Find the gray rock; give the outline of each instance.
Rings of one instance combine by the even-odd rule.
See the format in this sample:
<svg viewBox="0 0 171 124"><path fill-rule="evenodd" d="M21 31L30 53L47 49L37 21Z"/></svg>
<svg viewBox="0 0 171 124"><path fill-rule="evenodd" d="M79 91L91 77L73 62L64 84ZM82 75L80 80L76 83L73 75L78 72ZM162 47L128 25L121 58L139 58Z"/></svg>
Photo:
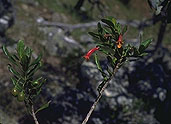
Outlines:
<svg viewBox="0 0 171 124"><path fill-rule="evenodd" d="M3 124L19 124L15 119L9 116L2 111L2 109L0 109L0 124L2 123Z"/></svg>
<svg viewBox="0 0 171 124"><path fill-rule="evenodd" d="M42 28L38 28L45 33L46 36L47 34L47 40L42 41L41 44L44 45L49 54L53 56L58 56L65 57L69 54L73 52L74 49L78 49L82 48L77 41L75 41L72 37L68 37L66 36L64 31L63 30L59 28L49 27L46 27Z"/></svg>
<svg viewBox="0 0 171 124"><path fill-rule="evenodd" d="M14 21L14 17L13 13L14 14L12 2L9 0L1 0L0 3L0 37L2 37L2 39L5 35L6 30L13 25Z"/></svg>
<svg viewBox="0 0 171 124"><path fill-rule="evenodd" d="M101 81L103 79L95 64L91 62L87 62L85 60L81 66L81 71L83 76L89 79L96 79L97 81Z"/></svg>

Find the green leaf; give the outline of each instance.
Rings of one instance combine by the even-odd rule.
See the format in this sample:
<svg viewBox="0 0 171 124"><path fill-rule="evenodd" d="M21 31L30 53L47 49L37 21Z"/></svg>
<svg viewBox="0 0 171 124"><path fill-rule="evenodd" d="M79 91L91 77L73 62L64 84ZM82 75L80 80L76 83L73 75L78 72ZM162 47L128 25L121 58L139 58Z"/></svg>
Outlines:
<svg viewBox="0 0 171 124"><path fill-rule="evenodd" d="M8 68L10 72L14 74L15 76L19 78L20 76L20 74L16 71L14 70L10 64L8 64Z"/></svg>
<svg viewBox="0 0 171 124"><path fill-rule="evenodd" d="M140 45L138 51L141 53L145 52L144 51L149 45L152 41L152 39L147 39L149 40L146 40L140 43Z"/></svg>
<svg viewBox="0 0 171 124"><path fill-rule="evenodd" d="M50 103L52 102L50 100L49 102L41 106L35 113L35 114L44 109L48 108Z"/></svg>
<svg viewBox="0 0 171 124"><path fill-rule="evenodd" d="M31 50L28 46L27 48L26 46L25 53L28 58L28 66L31 60L32 52L33 52L32 49Z"/></svg>
<svg viewBox="0 0 171 124"><path fill-rule="evenodd" d="M87 33L93 37L98 38L99 38L100 35L93 32L89 32Z"/></svg>
<svg viewBox="0 0 171 124"><path fill-rule="evenodd" d="M117 23L116 19L110 16L106 18L111 21L114 25L114 27Z"/></svg>
<svg viewBox="0 0 171 124"><path fill-rule="evenodd" d="M112 49L110 45L108 47L107 45L109 44L103 44L99 45L100 47L99 51L100 51L107 55L114 55L115 53L115 49Z"/></svg>
<svg viewBox="0 0 171 124"><path fill-rule="evenodd" d="M121 26L118 22L115 27L117 31L117 33L121 34Z"/></svg>
<svg viewBox="0 0 171 124"><path fill-rule="evenodd" d="M103 33L103 29L99 21L97 25L98 25L98 33L101 34Z"/></svg>
<svg viewBox="0 0 171 124"><path fill-rule="evenodd" d="M4 53L8 58L10 62L18 66L17 62L16 64L15 56L11 55L5 46L3 44L2 49Z"/></svg>
<svg viewBox="0 0 171 124"><path fill-rule="evenodd" d="M109 76L113 76L111 75L113 74L111 70L107 65L107 71L109 74Z"/></svg>
<svg viewBox="0 0 171 124"><path fill-rule="evenodd" d="M143 53L138 56L144 56L148 55L148 53L144 53L146 52Z"/></svg>
<svg viewBox="0 0 171 124"><path fill-rule="evenodd" d="M113 68L115 68L115 64L117 59L115 57L113 58L109 56L107 56L107 59L110 64L112 67Z"/></svg>
<svg viewBox="0 0 171 124"><path fill-rule="evenodd" d="M22 88L19 84L20 79L16 80L15 78L11 77L12 82L15 87L20 91L22 91Z"/></svg>
<svg viewBox="0 0 171 124"><path fill-rule="evenodd" d="M108 40L106 39L101 35L100 34L100 39L102 42L106 42Z"/></svg>
<svg viewBox="0 0 171 124"><path fill-rule="evenodd" d="M43 54L42 53L28 66L30 67L37 64L41 61Z"/></svg>
<svg viewBox="0 0 171 124"><path fill-rule="evenodd" d="M14 59L17 61L19 61L19 59L17 55L13 54Z"/></svg>
<svg viewBox="0 0 171 124"><path fill-rule="evenodd" d="M96 53L94 57L95 58L95 62L99 71L102 72L102 70L98 57Z"/></svg>
<svg viewBox="0 0 171 124"><path fill-rule="evenodd" d="M2 49L5 55L9 58L11 57L10 53L9 52L5 46L4 44L2 47Z"/></svg>
<svg viewBox="0 0 171 124"><path fill-rule="evenodd" d="M29 62L29 57L25 55L21 58L21 64L24 71L27 71L28 69L29 64L30 60Z"/></svg>
<svg viewBox="0 0 171 124"><path fill-rule="evenodd" d="M133 56L137 57L137 55L138 57L140 53L139 50L135 47L133 47Z"/></svg>
<svg viewBox="0 0 171 124"><path fill-rule="evenodd" d="M112 21L108 19L101 19L101 21L111 27L114 27L114 25Z"/></svg>
<svg viewBox="0 0 171 124"><path fill-rule="evenodd" d="M41 65L41 63L39 63L35 65L34 66L32 69L28 70L28 73L27 74L28 78L34 75L35 72L39 69L40 69Z"/></svg>
<svg viewBox="0 0 171 124"><path fill-rule="evenodd" d="M17 84L17 80L15 78L11 77L12 82L14 86Z"/></svg>
<svg viewBox="0 0 171 124"><path fill-rule="evenodd" d="M17 52L19 56L20 59L23 57L24 51L25 46L23 41L21 40L19 40L17 44Z"/></svg>
<svg viewBox="0 0 171 124"><path fill-rule="evenodd" d="M94 59L95 57L95 62L99 71L100 71L103 77L106 77L107 76L105 72L103 72L102 68L99 61L97 54L95 54Z"/></svg>
<svg viewBox="0 0 171 124"><path fill-rule="evenodd" d="M124 49L122 54L125 58L125 56L128 57L129 56L130 48L131 50L131 45L129 43Z"/></svg>
<svg viewBox="0 0 171 124"><path fill-rule="evenodd" d="M122 34L123 36L126 32L128 28L128 26L126 24L122 30Z"/></svg>

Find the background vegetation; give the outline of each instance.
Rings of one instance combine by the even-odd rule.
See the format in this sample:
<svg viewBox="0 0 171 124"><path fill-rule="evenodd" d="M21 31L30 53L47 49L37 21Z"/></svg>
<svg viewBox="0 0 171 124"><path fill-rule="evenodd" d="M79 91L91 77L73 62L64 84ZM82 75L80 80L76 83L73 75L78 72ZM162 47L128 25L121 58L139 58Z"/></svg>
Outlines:
<svg viewBox="0 0 171 124"><path fill-rule="evenodd" d="M94 61L84 62L82 57L90 48L94 47L93 39L86 33L90 31L95 31L97 22L104 17L110 16L114 17L120 22L129 26L128 31L124 37L126 43L130 43L139 46L139 35L143 33L143 39L152 38L154 39L148 51L151 54L141 60L136 64L133 62L124 66L118 73L115 79L111 81L110 86L106 91L105 95L99 104L96 110L90 119L89 124L125 124L134 123L139 124L152 123L170 124L171 105L170 100L171 82L171 44L170 40L171 32L171 25L167 24L162 41L158 49L154 49L158 39L159 33L162 22L158 21L154 24L144 27L136 27L143 22L146 22L154 17L153 11L149 6L147 1L137 0L100 0L101 9L95 3L94 7L88 0L85 0L83 6L79 9L75 9L78 0L26 0L8 1L7 4L2 0L0 6L8 6L0 15L1 20L5 16L9 16L8 26L1 25L0 36L0 47L5 44L11 53L13 52L19 39L24 40L26 45L33 49L35 52L32 56L36 58L40 52L44 52L43 59L44 65L40 72L36 73L37 78L41 75L48 80L47 81L37 102L35 107L39 108L39 106L47 101L52 100L50 107L37 114L40 124L50 124L54 123L59 124L80 124L97 95L96 89L102 78L95 67ZM0 49L0 121L3 124L13 124L17 123L24 124L29 124L34 123L32 119L24 108L24 104L18 102L12 96L10 92L12 85L9 76L10 74L7 69L7 65L8 61ZM100 63L105 65L106 61L102 59ZM78 24L82 25L78 28L72 28ZM83 24L89 24L88 28Z"/></svg>

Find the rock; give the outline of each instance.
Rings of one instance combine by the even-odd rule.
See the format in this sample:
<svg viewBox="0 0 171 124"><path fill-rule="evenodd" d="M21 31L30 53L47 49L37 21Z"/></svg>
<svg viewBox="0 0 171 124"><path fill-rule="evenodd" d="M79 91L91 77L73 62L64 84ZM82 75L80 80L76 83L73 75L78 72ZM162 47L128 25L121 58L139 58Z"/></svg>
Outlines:
<svg viewBox="0 0 171 124"><path fill-rule="evenodd" d="M95 64L91 62L87 62L85 60L81 66L81 70L83 77L85 77L89 79L96 79L97 81L101 81L103 79Z"/></svg>
<svg viewBox="0 0 171 124"><path fill-rule="evenodd" d="M9 116L2 111L2 109L0 109L0 124L2 123L3 124L19 124L15 119Z"/></svg>
<svg viewBox="0 0 171 124"><path fill-rule="evenodd" d="M53 13L52 16L52 22L56 22L69 23L68 20L68 19L64 14L60 13Z"/></svg>
<svg viewBox="0 0 171 124"><path fill-rule="evenodd" d="M73 50L78 49L82 49L81 45L71 37L65 36L65 32L61 29L60 28L48 27L43 27L45 28L40 28L40 30L44 32L47 36L47 40L42 41L41 43L46 49L50 55L54 56L58 56L65 57L69 54L73 52Z"/></svg>
<svg viewBox="0 0 171 124"><path fill-rule="evenodd" d="M103 122L98 118L92 118L92 119L94 123L95 124L103 124Z"/></svg>
<svg viewBox="0 0 171 124"><path fill-rule="evenodd" d="M5 35L5 31L10 27L13 25L14 21L13 9L12 2L9 0L1 0L0 3L0 37L4 37Z"/></svg>
<svg viewBox="0 0 171 124"><path fill-rule="evenodd" d="M34 0L21 0L26 4L37 6L39 5L39 2Z"/></svg>
<svg viewBox="0 0 171 124"><path fill-rule="evenodd" d="M84 34L85 35L81 35L80 38L80 42L85 44L86 43L92 43L93 39L92 40L91 36Z"/></svg>
<svg viewBox="0 0 171 124"><path fill-rule="evenodd" d="M159 89L158 87L156 91L157 93L156 94L158 95L158 99L162 101L164 101L166 97L167 92L166 89L163 89L159 87Z"/></svg>
<svg viewBox="0 0 171 124"><path fill-rule="evenodd" d="M120 105L128 105L129 103L129 106L132 102L132 100L127 98L124 96L119 96L117 99L117 103Z"/></svg>

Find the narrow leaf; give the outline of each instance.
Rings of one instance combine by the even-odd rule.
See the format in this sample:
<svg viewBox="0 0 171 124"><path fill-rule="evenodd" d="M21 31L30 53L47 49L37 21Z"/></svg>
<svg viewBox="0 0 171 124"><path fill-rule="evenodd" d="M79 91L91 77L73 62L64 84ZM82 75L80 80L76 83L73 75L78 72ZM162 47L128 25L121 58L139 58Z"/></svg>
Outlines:
<svg viewBox="0 0 171 124"><path fill-rule="evenodd" d="M101 21L109 26L114 27L114 26L113 22L108 19L102 19Z"/></svg>
<svg viewBox="0 0 171 124"><path fill-rule="evenodd" d="M35 113L35 114L44 109L49 107L49 105L51 102L50 100L49 102L41 106Z"/></svg>
<svg viewBox="0 0 171 124"><path fill-rule="evenodd" d="M15 87L20 91L22 90L22 88L19 84L20 79L16 80L15 78L11 77L12 82Z"/></svg>
<svg viewBox="0 0 171 124"><path fill-rule="evenodd" d="M145 52L144 51L149 45L152 41L152 39L147 39L149 40L146 40L140 43L140 45L138 51L141 53Z"/></svg>
<svg viewBox="0 0 171 124"><path fill-rule="evenodd" d="M98 24L98 33L101 34L103 33L103 29L99 21Z"/></svg>
<svg viewBox="0 0 171 124"><path fill-rule="evenodd" d="M5 46L4 44L2 48L2 49L5 55L7 56L11 63L12 63L18 66L18 64L17 64L14 56L10 54L6 47Z"/></svg>
<svg viewBox="0 0 171 124"><path fill-rule="evenodd" d="M116 23L116 19L112 17L108 17L109 21L110 19L111 21L114 25L115 26L117 22Z"/></svg>
<svg viewBox="0 0 171 124"><path fill-rule="evenodd" d="M17 80L15 78L11 77L12 82L14 86L17 84Z"/></svg>
<svg viewBox="0 0 171 124"><path fill-rule="evenodd" d="M28 66L30 67L39 63L42 58L42 53Z"/></svg>
<svg viewBox="0 0 171 124"><path fill-rule="evenodd" d="M39 68L40 70L41 64L39 63L35 65L34 66L31 70L29 70L27 74L28 78L34 75L35 71L36 72Z"/></svg>
<svg viewBox="0 0 171 124"><path fill-rule="evenodd" d="M95 38L99 38L99 34L97 34L93 32L88 32L88 34Z"/></svg>
<svg viewBox="0 0 171 124"><path fill-rule="evenodd" d="M19 40L17 44L17 52L19 56L20 59L23 57L24 51L25 46L23 41L21 40Z"/></svg>
<svg viewBox="0 0 171 124"><path fill-rule="evenodd" d="M123 36L126 32L128 28L128 26L126 24L122 30L122 34Z"/></svg>
<svg viewBox="0 0 171 124"><path fill-rule="evenodd" d="M14 74L15 76L19 78L20 76L20 74L16 71L14 70L10 64L8 64L8 68L10 72Z"/></svg>
<svg viewBox="0 0 171 124"><path fill-rule="evenodd" d="M101 68L99 60L97 54L95 54L94 58L95 56L95 62L97 66L98 70L102 72L102 68Z"/></svg>
<svg viewBox="0 0 171 124"><path fill-rule="evenodd" d="M6 56L9 57L11 56L5 45L3 45L2 48L3 51Z"/></svg>
<svg viewBox="0 0 171 124"><path fill-rule="evenodd" d="M148 55L148 53L144 53L146 52L143 53L138 56L144 56Z"/></svg>
<svg viewBox="0 0 171 124"><path fill-rule="evenodd" d="M107 67L107 72L108 72L110 76L112 76L112 72L108 66Z"/></svg>
<svg viewBox="0 0 171 124"><path fill-rule="evenodd" d="M113 68L115 68L115 64L117 59L115 57L113 58L109 56L107 56L107 59L110 64L112 67Z"/></svg>

